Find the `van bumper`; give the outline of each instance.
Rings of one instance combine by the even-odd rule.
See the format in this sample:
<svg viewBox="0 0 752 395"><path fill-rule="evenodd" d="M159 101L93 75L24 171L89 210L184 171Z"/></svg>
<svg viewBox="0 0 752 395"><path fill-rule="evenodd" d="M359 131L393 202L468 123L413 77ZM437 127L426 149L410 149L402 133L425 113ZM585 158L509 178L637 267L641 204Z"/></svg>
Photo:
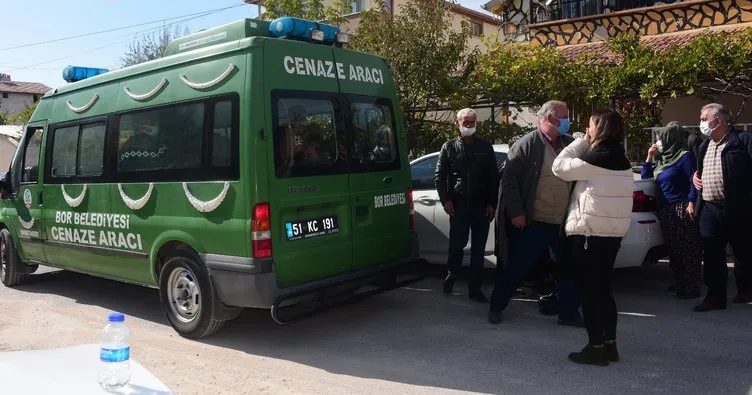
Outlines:
<svg viewBox="0 0 752 395"><path fill-rule="evenodd" d="M419 246L417 236L412 236L409 255L404 258L382 264L353 271L280 289L277 285L272 259L259 259L209 254L202 254L215 290L221 302L227 306L254 308L271 308L279 298L294 295L304 294L327 288L368 279L393 271L398 271L417 262L419 258Z"/></svg>

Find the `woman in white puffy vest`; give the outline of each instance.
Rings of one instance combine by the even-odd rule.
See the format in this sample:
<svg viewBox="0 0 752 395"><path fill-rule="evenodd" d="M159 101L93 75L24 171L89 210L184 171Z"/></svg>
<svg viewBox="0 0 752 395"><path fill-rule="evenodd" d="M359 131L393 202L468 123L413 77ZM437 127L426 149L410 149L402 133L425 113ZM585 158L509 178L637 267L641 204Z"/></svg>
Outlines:
<svg viewBox="0 0 752 395"><path fill-rule="evenodd" d="M575 182L570 199L565 225L567 259L577 270L581 285L583 315L590 342L581 352L571 353L568 357L572 362L605 366L619 359L616 342L617 311L611 288L613 266L623 237L628 232L632 207L633 174L624 150L625 128L622 117L614 110L602 110L592 114L585 138L577 139L560 153L553 163L552 170L555 175L565 181Z"/></svg>

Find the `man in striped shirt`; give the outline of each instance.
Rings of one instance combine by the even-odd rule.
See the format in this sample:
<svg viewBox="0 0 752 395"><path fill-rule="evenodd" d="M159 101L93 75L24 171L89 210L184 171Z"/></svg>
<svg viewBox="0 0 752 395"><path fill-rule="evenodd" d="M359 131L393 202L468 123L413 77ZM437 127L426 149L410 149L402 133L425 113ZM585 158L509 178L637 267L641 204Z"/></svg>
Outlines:
<svg viewBox="0 0 752 395"><path fill-rule="evenodd" d="M735 267L735 278L738 292L733 303L747 303L752 301L752 247L748 242L748 236L752 230L752 155L752 135L746 132L738 132L731 127L732 118L728 109L720 104L714 103L704 106L701 112L701 132L709 138L700 146L698 154L698 170L693 177L693 182L700 193L698 198L697 211L703 241L704 259L704 276L708 291L705 300L693 310L700 312L725 309L727 301L727 268L725 248L729 242L736 258Z"/></svg>

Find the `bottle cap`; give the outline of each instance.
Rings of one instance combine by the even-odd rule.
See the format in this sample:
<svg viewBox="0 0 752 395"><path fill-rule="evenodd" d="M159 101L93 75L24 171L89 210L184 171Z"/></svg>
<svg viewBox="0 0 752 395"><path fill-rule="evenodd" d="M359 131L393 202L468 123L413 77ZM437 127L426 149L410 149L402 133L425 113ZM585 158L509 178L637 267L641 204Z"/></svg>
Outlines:
<svg viewBox="0 0 752 395"><path fill-rule="evenodd" d="M124 318L125 320L124 314L115 312L108 314L108 321L111 322L124 322Z"/></svg>

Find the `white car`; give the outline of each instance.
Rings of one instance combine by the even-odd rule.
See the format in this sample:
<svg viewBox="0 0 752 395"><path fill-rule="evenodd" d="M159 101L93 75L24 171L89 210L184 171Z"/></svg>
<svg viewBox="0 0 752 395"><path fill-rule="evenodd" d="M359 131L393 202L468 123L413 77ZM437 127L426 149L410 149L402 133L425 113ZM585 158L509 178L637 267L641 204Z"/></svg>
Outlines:
<svg viewBox="0 0 752 395"><path fill-rule="evenodd" d="M419 238L421 257L432 263L446 264L449 241L449 217L444 211L434 184L434 175L439 153L435 152L419 158L411 162L411 169L413 189L413 196L416 218L416 229ZM614 267L630 267L656 263L666 255L666 248L657 215L657 185L651 180L640 180L640 174L635 174L632 221L628 233L623 239ZM492 224L485 248L485 267L496 267L496 259L494 252L495 233ZM500 164L506 160L509 146L505 145L494 145L497 163ZM465 249L463 265L468 265L470 257L470 241Z"/></svg>

